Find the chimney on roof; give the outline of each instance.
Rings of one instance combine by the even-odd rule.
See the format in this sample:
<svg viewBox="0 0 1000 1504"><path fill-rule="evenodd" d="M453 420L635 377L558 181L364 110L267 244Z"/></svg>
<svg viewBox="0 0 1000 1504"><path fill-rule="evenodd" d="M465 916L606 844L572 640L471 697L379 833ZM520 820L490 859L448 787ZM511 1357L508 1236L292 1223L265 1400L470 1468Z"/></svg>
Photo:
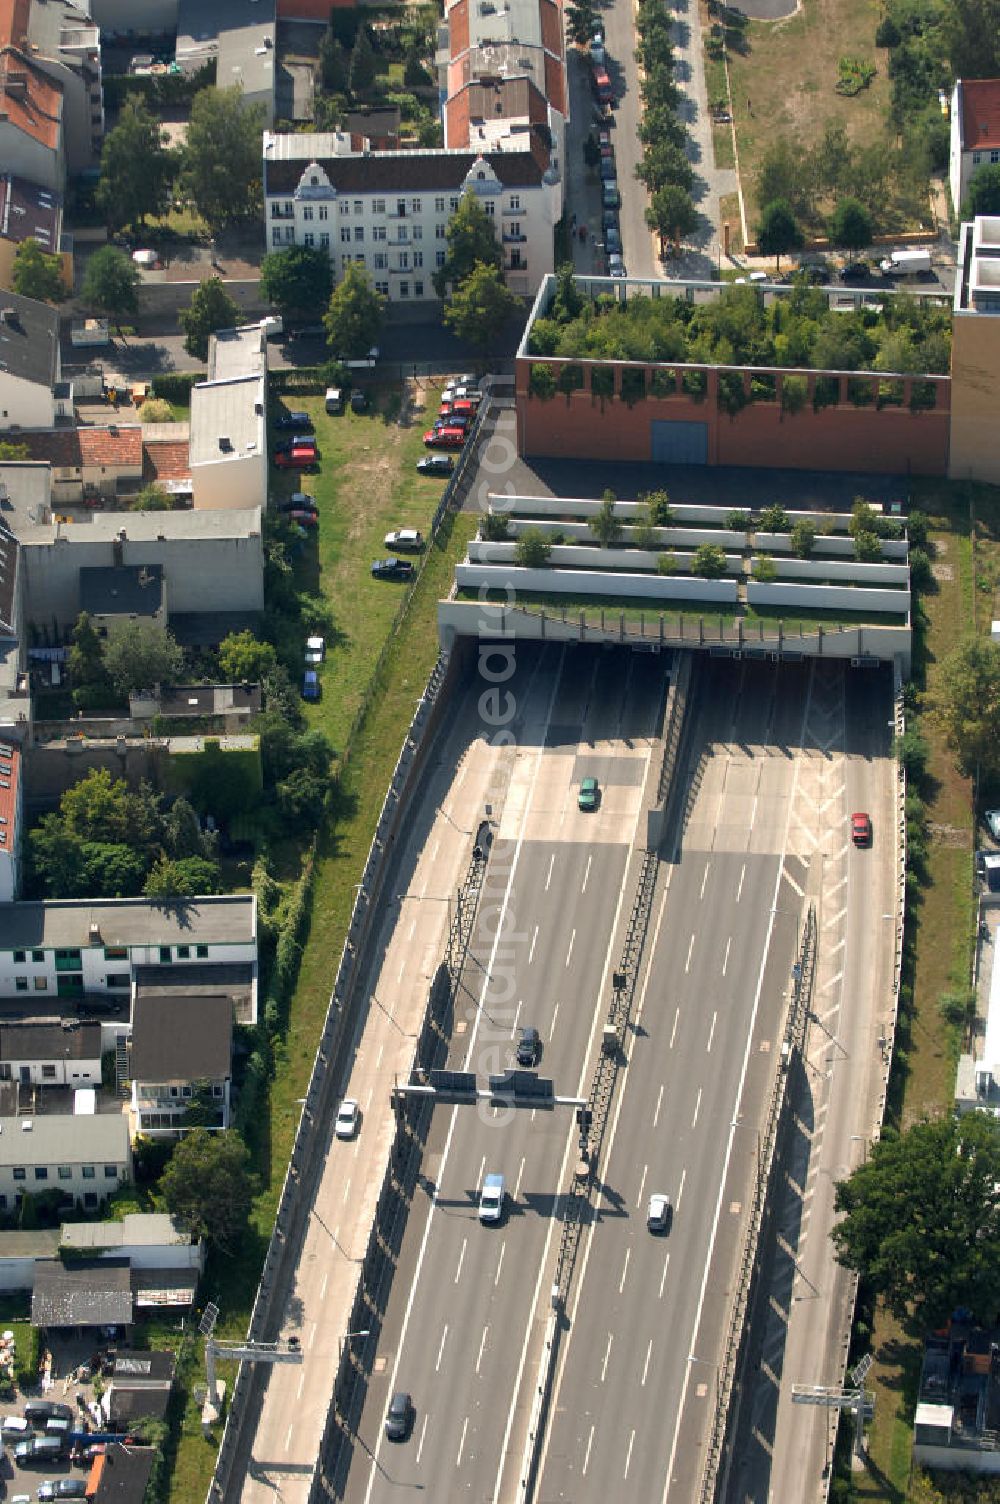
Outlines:
<svg viewBox="0 0 1000 1504"><path fill-rule="evenodd" d="M100 944L102 938L99 923L95 920L91 920L89 927L89 944Z"/></svg>

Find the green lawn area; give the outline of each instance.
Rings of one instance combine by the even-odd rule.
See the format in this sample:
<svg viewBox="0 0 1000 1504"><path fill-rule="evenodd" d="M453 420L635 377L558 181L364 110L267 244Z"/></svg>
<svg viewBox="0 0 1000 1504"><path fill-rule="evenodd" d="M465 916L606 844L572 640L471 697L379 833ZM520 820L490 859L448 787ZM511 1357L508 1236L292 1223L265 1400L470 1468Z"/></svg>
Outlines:
<svg viewBox="0 0 1000 1504"><path fill-rule="evenodd" d="M219 1336L244 1337L300 1111L354 899L386 790L415 706L437 654L437 601L449 589L454 561L463 556L478 519L463 513L446 517L410 595L405 617L386 651L367 711L350 742L346 740L408 587L371 580L369 568L389 527L414 526L426 532L444 482L418 476L413 465L421 452L425 413L400 405L398 390L381 389L375 414L326 418L321 398L289 399L287 406L307 408L314 415L322 462L319 474L305 479L322 512L318 543L308 539L298 562L303 587L316 582L334 607L338 633L323 670L323 699L308 712L347 756L328 822L319 833L310 936L303 957L288 1030L278 1053L268 1108L264 1181L255 1205L250 1232L230 1259L210 1266L203 1295L220 1303ZM205 1440L191 1392L187 1392L169 1494L170 1504L187 1504L206 1495L219 1439ZM204 1369L200 1341L191 1351L188 1367L192 1380ZM283 474L273 484L283 493L297 487ZM232 1384L236 1367L220 1364L220 1375Z"/></svg>
<svg viewBox="0 0 1000 1504"><path fill-rule="evenodd" d="M808 611L795 608L787 611L757 612L752 607L738 613L730 608L722 611L692 602L690 609L662 608L653 600L642 606L616 595L574 597L558 593L518 591L516 604L530 610L545 609L550 616L569 615L577 619L582 610L593 626L599 624L600 613L604 610L607 625L612 626L620 616L632 625L644 620L648 631L654 632L662 615L666 630L674 630L683 619L685 630L696 636L698 619L704 620L706 636L717 630L720 619L728 631L741 618L750 644L762 623L765 632L774 632L780 622L788 634L811 630L818 626L833 630L840 626L850 629L866 625L901 626L903 622L900 616L873 613L857 614L819 610ZM478 586L456 589L455 598L459 600L480 600ZM498 588L496 605L506 601L505 593Z"/></svg>

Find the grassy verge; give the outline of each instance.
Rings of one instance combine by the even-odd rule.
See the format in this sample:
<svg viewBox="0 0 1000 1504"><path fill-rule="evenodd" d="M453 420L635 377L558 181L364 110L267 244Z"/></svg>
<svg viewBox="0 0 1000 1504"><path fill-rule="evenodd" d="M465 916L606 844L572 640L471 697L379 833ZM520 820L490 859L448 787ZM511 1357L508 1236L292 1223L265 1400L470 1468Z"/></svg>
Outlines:
<svg viewBox="0 0 1000 1504"><path fill-rule="evenodd" d="M941 662L970 629L973 617L973 546L968 489L923 483L914 488L914 502L932 516L932 538L936 545L935 591L924 597L914 643L913 682L917 692L917 712L911 719L929 746L928 774L922 786L929 835L926 874L908 916L909 966L905 973L888 1116L903 1126L925 1115L948 1110L953 1099L955 1065L960 1041L943 1020L938 1006L941 994L967 987L974 927L974 901L972 895L972 792L970 782L959 774L938 726L925 710L940 685ZM870 1467L854 1475L853 1497L869 1502L905 1500L909 1486L913 1412L917 1396L922 1348L920 1337L879 1308L876 1313L871 1344L876 1360L867 1381L875 1393L875 1416L869 1432ZM976 507L992 521L1000 519L1000 504L983 489Z"/></svg>
<svg viewBox="0 0 1000 1504"><path fill-rule="evenodd" d="M328 420L315 403L294 401L314 413L322 462L321 473L308 481L321 509L320 539L306 539L296 565L303 583L314 573L337 616L338 634L324 666L324 698L313 709L316 720L342 750L358 708L368 699L368 708L354 734L328 822L319 833L311 910L311 943L305 947L287 1033L277 1050L260 1166L261 1184L248 1235L229 1259L209 1267L204 1294L222 1306L218 1334L231 1339L245 1335L262 1262L315 1053L354 898L387 787L416 701L438 653L436 618L438 599L447 592L455 560L463 555L478 519L462 514L445 518L374 685L371 678L403 598L399 588L370 580L369 565L387 528L405 525L427 529L443 484L417 476L411 463L421 451L419 418L401 409L392 392L382 392L376 414ZM190 1386L203 1372L203 1347L198 1340L185 1352L185 1383L178 1401L179 1424L169 1490L170 1504L186 1504L205 1496L215 1461L218 1437L205 1440ZM219 1373L231 1385L236 1367L220 1364ZM294 483L282 477L275 489L294 489Z"/></svg>
<svg viewBox="0 0 1000 1504"><path fill-rule="evenodd" d="M585 613L592 624L601 611L605 612L610 624L622 616L629 624L644 621L652 628L663 618L665 627L674 629L683 621L686 630L695 633L699 619L704 621L707 635L721 622L728 631L742 619L750 640L761 625L765 631L773 631L781 624L786 632L794 634L819 626L833 630L839 627L850 629L868 625L901 626L902 618L893 614L861 613L856 614L819 610L808 611L797 609L784 612L759 612L751 608L737 614L731 610L718 611L693 606L688 610L665 608L652 601L643 606L628 603L623 597L614 595L574 597L558 593L518 591L516 604L527 609L545 609L551 616ZM480 600L479 587L469 587L455 591L456 600ZM506 597L501 591L493 604L506 604Z"/></svg>
<svg viewBox="0 0 1000 1504"><path fill-rule="evenodd" d="M737 130L744 194L752 202L751 223L756 219L755 183L761 160L768 147L781 138L791 143L799 153L812 148L822 137L828 121L844 125L851 140L869 143L885 140L889 92L885 53L874 47L874 35L879 17L875 0L803 0L795 14L779 22L751 21L746 29L746 53L730 51L729 60L734 116ZM835 93L839 59L847 54L875 61L878 71L871 85L852 99Z"/></svg>
<svg viewBox="0 0 1000 1504"><path fill-rule="evenodd" d="M742 254L744 246L738 193L720 196L720 224L728 223L730 227L729 249L731 254Z"/></svg>

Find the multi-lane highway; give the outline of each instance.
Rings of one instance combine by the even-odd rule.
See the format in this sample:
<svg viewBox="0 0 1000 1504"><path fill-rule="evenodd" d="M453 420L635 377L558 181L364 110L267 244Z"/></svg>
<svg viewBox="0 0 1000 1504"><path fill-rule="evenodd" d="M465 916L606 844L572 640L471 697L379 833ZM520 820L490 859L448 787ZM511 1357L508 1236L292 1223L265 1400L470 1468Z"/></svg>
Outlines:
<svg viewBox="0 0 1000 1504"><path fill-rule="evenodd" d="M512 1063L516 1030L529 1023L539 1029L544 1047L540 1068L566 1096L585 1090L585 1073L613 956L612 941L626 895L630 851L638 831L648 773L655 788L657 733L664 701L666 658L526 648L510 688L517 710L510 728L518 749L490 858L490 884L480 902L479 931L456 1007L457 1029L450 1063L485 1076ZM460 1107L437 1110L425 1159L423 1200L414 1207L381 1338L348 1486L349 1499L372 1501L398 1496L399 1489L427 1489L442 1498L495 1498L507 1451L522 1439L511 1436L512 1408L528 1354L530 1328L557 1222L553 1214L576 1131L568 1111L498 1113ZM411 1392L417 1412L410 1444L397 1447L383 1438L382 1421L389 1395L399 1387ZM482 1226L476 1211L483 1176L494 1170L506 1175L509 1203L501 1226ZM580 779L597 776L602 798L596 813L583 813L576 806Z"/></svg>

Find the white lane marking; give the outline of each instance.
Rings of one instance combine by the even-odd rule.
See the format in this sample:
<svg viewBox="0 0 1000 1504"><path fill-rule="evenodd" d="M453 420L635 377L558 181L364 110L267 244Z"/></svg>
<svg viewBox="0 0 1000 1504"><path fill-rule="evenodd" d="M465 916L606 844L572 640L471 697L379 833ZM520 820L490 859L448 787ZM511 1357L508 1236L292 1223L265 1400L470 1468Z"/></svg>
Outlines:
<svg viewBox="0 0 1000 1504"><path fill-rule="evenodd" d="M539 932L539 927L536 923L529 951L528 964L531 965Z"/></svg>
<svg viewBox="0 0 1000 1504"><path fill-rule="evenodd" d="M480 1168L477 1176L476 1187L477 1195L480 1190L485 1169L486 1158L484 1154L482 1158ZM441 1176L439 1170L437 1185L441 1185Z"/></svg>
<svg viewBox="0 0 1000 1504"><path fill-rule="evenodd" d="M555 856L554 851L551 856L545 883L545 891L548 891L552 876Z"/></svg>
<svg viewBox="0 0 1000 1504"><path fill-rule="evenodd" d="M679 1211L679 1209L683 1193L686 1177L686 1167L682 1172L675 1205L675 1209Z"/></svg>
<svg viewBox="0 0 1000 1504"><path fill-rule="evenodd" d="M446 1323L443 1330L436 1363L435 1366L435 1372L441 1371L440 1370L448 1329L448 1324Z"/></svg>
<svg viewBox="0 0 1000 1504"><path fill-rule="evenodd" d="M630 1437L625 1464L623 1477L627 1480L636 1432L633 1427Z"/></svg>
<svg viewBox="0 0 1000 1504"><path fill-rule="evenodd" d="M685 973L689 972L694 943L696 938L693 932L689 944L689 948L685 965Z"/></svg>
<svg viewBox="0 0 1000 1504"><path fill-rule="evenodd" d="M313 1346L318 1328L318 1323L314 1323L309 1337L307 1346L310 1351Z"/></svg>
<svg viewBox="0 0 1000 1504"><path fill-rule="evenodd" d="M416 918L414 918L411 923L407 938L408 940L412 940L415 932L416 924Z"/></svg>
<svg viewBox="0 0 1000 1504"><path fill-rule="evenodd" d="M742 867L740 876L736 898L736 902L740 902L746 871L746 864L744 863Z"/></svg>
<svg viewBox="0 0 1000 1504"><path fill-rule="evenodd" d="M416 1463L419 1465L425 1440L429 1416L425 1414L421 1431L420 1439L416 1455Z"/></svg>
<svg viewBox="0 0 1000 1504"><path fill-rule="evenodd" d="M604 1357L601 1370L601 1382L603 1383L605 1380L613 1339L613 1333L609 1333L606 1351Z"/></svg>
<svg viewBox="0 0 1000 1504"><path fill-rule="evenodd" d="M466 1237L463 1241L453 1283L457 1284L461 1275L468 1240Z"/></svg>
<svg viewBox="0 0 1000 1504"><path fill-rule="evenodd" d="M516 1036L519 1018L523 1000L519 998L516 1010L510 1037L512 1040Z"/></svg>
<svg viewBox="0 0 1000 1504"><path fill-rule="evenodd" d="M619 1294L622 1295L627 1275L628 1266L630 1258L631 1249L627 1248L621 1278L619 1288Z"/></svg>
<svg viewBox="0 0 1000 1504"><path fill-rule="evenodd" d="M520 1191L526 1159L522 1157L520 1163L518 1174L514 1190L514 1198L515 1204L519 1199Z"/></svg>
<svg viewBox="0 0 1000 1504"><path fill-rule="evenodd" d="M499 1285L506 1244L504 1242L501 1246L494 1282L495 1288Z"/></svg>
<svg viewBox="0 0 1000 1504"><path fill-rule="evenodd" d="M658 1298L662 1299L663 1294L670 1261L670 1255L669 1251L666 1255L660 1283Z"/></svg>
<svg viewBox="0 0 1000 1504"><path fill-rule="evenodd" d="M407 965L407 960L404 958L400 965L397 976L397 983L402 981Z"/></svg>
<svg viewBox="0 0 1000 1504"><path fill-rule="evenodd" d="M342 1200L346 1203L350 1192L351 1180L349 1177L346 1183Z"/></svg>
<svg viewBox="0 0 1000 1504"><path fill-rule="evenodd" d="M297 1400L300 1399L303 1391L306 1375L303 1369L297 1388L297 1392L296 1396Z"/></svg>
<svg viewBox="0 0 1000 1504"><path fill-rule="evenodd" d="M645 1164L643 1170L640 1182L636 1203L637 1207L641 1206L642 1202L643 1191L648 1171L648 1164Z"/></svg>
<svg viewBox="0 0 1000 1504"><path fill-rule="evenodd" d="M362 1110L365 1115L369 1112L373 1098L374 1092L374 1086L370 1087L365 1099L364 1106ZM355 1144L355 1155L360 1145L360 1139L356 1139Z"/></svg>
<svg viewBox="0 0 1000 1504"><path fill-rule="evenodd" d="M641 1385L644 1387L646 1383L651 1358L652 1344L651 1338L648 1345L647 1352L642 1374Z"/></svg>
<svg viewBox="0 0 1000 1504"><path fill-rule="evenodd" d="M381 1066L384 1050L384 1043L379 1046L376 1062L376 1070Z"/></svg>
<svg viewBox="0 0 1000 1504"><path fill-rule="evenodd" d="M678 1024L680 1008L678 1004L676 1010L670 1039L669 1048L673 1049Z"/></svg>
<svg viewBox="0 0 1000 1504"><path fill-rule="evenodd" d="M479 1351L475 1367L475 1373L479 1375L489 1327L487 1323L484 1327Z"/></svg>
<svg viewBox="0 0 1000 1504"><path fill-rule="evenodd" d="M694 1129L698 1119L703 1092L703 1088L699 1088L698 1091L694 1112L691 1125L692 1129Z"/></svg>
<svg viewBox="0 0 1000 1504"><path fill-rule="evenodd" d="M728 963L732 940L731 935L727 940L724 958L722 968L722 975L725 976L727 972Z"/></svg>
<svg viewBox="0 0 1000 1504"><path fill-rule="evenodd" d="M700 893L700 901L704 899L704 896L711 863L707 861L704 870Z"/></svg>
<svg viewBox="0 0 1000 1504"><path fill-rule="evenodd" d="M293 1424L290 1424L287 1431L285 1441L285 1448L286 1454L289 1450L293 1431Z"/></svg>
<svg viewBox="0 0 1000 1504"><path fill-rule="evenodd" d="M592 1423L590 1430L586 1447L582 1468L582 1475L585 1476L588 1468L595 1431L595 1427Z"/></svg>
<svg viewBox="0 0 1000 1504"><path fill-rule="evenodd" d="M320 1297L320 1304L324 1301L326 1292L329 1275L328 1271L324 1276L321 1286Z"/></svg>
<svg viewBox="0 0 1000 1504"><path fill-rule="evenodd" d="M433 865L436 861L440 846L440 838L435 843L433 849L430 854L430 864Z"/></svg>
<svg viewBox="0 0 1000 1504"><path fill-rule="evenodd" d="M468 1425L468 1417L464 1419L460 1442L456 1460L456 1467L460 1467L465 1443Z"/></svg>
<svg viewBox="0 0 1000 1504"><path fill-rule="evenodd" d="M663 1098L664 1089L664 1085L661 1084L658 1095L652 1125L655 1130L657 1126Z"/></svg>
<svg viewBox="0 0 1000 1504"><path fill-rule="evenodd" d="M800 763L796 760L788 800L781 860L778 864L759 970L757 987L747 1030L741 1071L733 1106L731 1125L721 1172L711 1235L706 1255L701 1284L688 1351L695 1351L721 1213L723 1199L752 1044L776 914L776 910L791 827L791 812L796 801L799 781ZM680 1401L677 1406L673 1440L666 1470L661 1504L667 1504L679 1439L680 1430L692 1365L686 1363ZM808 719L812 688L812 680L804 702L801 729L803 733ZM741 890L745 864L740 882Z"/></svg>
<svg viewBox="0 0 1000 1504"><path fill-rule="evenodd" d="M550 1027L549 1039L550 1043L553 1036L554 1036L559 1007L559 1003L557 1002L554 1008L552 1021Z"/></svg>
<svg viewBox="0 0 1000 1504"><path fill-rule="evenodd" d="M586 890L591 868L592 856L588 856L587 863L581 889L581 893L584 893Z"/></svg>
<svg viewBox="0 0 1000 1504"><path fill-rule="evenodd" d="M569 945L566 957L565 966L569 967L576 935L576 929L574 928L571 934Z"/></svg>
<svg viewBox="0 0 1000 1504"><path fill-rule="evenodd" d="M757 810L758 800L758 796L755 795L749 825L749 829L752 830Z"/></svg>
<svg viewBox="0 0 1000 1504"><path fill-rule="evenodd" d="M711 1052L717 1020L717 1010L714 1010L706 1050L706 1052Z"/></svg>

